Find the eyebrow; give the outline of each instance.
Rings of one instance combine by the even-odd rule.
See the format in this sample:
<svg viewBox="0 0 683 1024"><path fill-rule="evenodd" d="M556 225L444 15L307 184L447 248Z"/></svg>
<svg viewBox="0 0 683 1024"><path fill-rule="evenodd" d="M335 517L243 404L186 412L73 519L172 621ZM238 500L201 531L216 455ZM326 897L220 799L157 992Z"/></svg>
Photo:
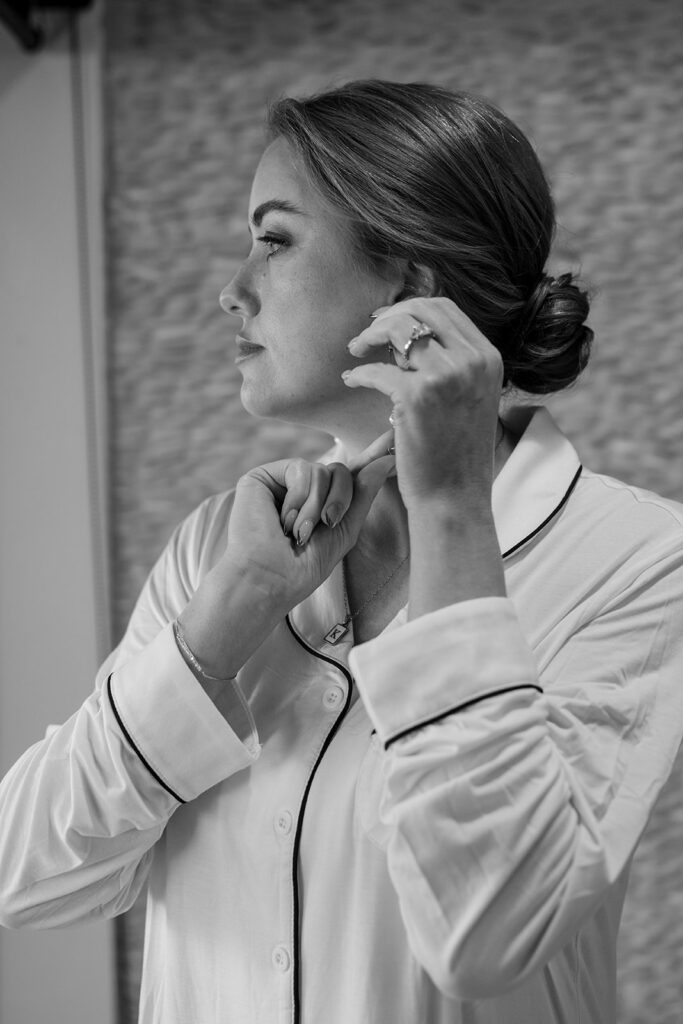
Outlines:
<svg viewBox="0 0 683 1024"><path fill-rule="evenodd" d="M280 199L272 199L264 202L257 207L254 211L251 218L251 222L255 227L260 227L263 217L268 213L274 210L297 215L305 216L304 211L288 200Z"/></svg>

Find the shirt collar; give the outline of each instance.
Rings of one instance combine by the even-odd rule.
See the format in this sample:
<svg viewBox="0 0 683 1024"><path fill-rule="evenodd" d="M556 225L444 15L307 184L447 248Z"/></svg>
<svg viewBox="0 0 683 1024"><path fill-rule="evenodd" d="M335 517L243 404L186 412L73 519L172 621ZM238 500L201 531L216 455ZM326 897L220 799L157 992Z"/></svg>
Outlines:
<svg viewBox="0 0 683 1024"><path fill-rule="evenodd" d="M504 422L520 437L517 446L493 482L492 499L493 515L501 551L504 557L516 551L533 538L563 507L580 475L581 463L574 447L561 431L549 411L544 406L530 407L509 408L504 415Z"/></svg>

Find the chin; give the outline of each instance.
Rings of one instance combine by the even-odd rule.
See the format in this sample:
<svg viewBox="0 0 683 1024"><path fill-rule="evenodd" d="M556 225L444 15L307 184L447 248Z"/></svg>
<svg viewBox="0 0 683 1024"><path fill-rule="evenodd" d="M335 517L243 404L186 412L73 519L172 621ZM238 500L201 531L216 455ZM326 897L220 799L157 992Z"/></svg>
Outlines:
<svg viewBox="0 0 683 1024"><path fill-rule="evenodd" d="M301 422L300 415L302 411L301 403L296 401L291 397L286 397L269 390L255 388L243 382L240 392L240 397L243 407L250 415L260 418L271 418L294 422Z"/></svg>
<svg viewBox="0 0 683 1024"><path fill-rule="evenodd" d="M264 418L269 418L275 415L272 402L265 400L263 396L256 396L249 390L242 387L240 394L241 403L246 412L255 417Z"/></svg>
<svg viewBox="0 0 683 1024"><path fill-rule="evenodd" d="M326 426L325 403L311 403L310 394L298 396L257 389L243 383L240 393L240 397L243 408L251 415L258 418L272 419L329 433L332 431Z"/></svg>

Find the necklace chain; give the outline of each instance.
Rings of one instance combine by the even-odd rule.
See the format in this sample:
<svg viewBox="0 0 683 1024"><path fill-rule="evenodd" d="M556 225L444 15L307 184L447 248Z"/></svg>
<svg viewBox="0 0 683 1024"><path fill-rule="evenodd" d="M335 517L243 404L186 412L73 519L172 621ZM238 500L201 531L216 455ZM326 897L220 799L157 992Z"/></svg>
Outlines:
<svg viewBox="0 0 683 1024"><path fill-rule="evenodd" d="M347 608L348 614L344 622L345 625L354 620L378 595L387 585L407 560L409 556L409 551L395 567L390 574L363 603L355 612L351 612L347 602ZM344 581L345 593L346 591L346 579L344 563L342 560L342 574Z"/></svg>
<svg viewBox="0 0 683 1024"><path fill-rule="evenodd" d="M407 560L410 552L406 554L386 578L362 604L355 612L351 612L346 595L346 578L344 560L342 560L342 575L344 586L345 600L347 612L346 616L342 621L335 624L324 637L325 641L331 644L336 644L348 631L350 623L369 605L388 584Z"/></svg>
<svg viewBox="0 0 683 1024"><path fill-rule="evenodd" d="M344 560L342 560L342 576L343 580L347 615L342 621L335 624L324 637L325 642L334 645L347 633L351 622L371 603L388 584L407 560L410 554L409 550L387 577L362 604L355 612L351 612L348 603ZM501 428L501 435L495 446L496 451L503 442L506 431L503 423L499 420Z"/></svg>

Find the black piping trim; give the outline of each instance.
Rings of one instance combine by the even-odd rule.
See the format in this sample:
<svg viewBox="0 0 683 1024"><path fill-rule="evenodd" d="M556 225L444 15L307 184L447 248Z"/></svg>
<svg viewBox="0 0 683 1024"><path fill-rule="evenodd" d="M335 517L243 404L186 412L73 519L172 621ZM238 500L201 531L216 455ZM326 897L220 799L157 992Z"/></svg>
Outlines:
<svg viewBox="0 0 683 1024"><path fill-rule="evenodd" d="M505 687L476 696L462 704L456 706L403 730L385 742L383 749L387 750L393 743L411 733L452 715L486 699L516 690L525 689L534 689L540 693L544 692L542 688L535 684L528 683Z"/></svg>
<svg viewBox="0 0 683 1024"><path fill-rule="evenodd" d="M571 495L580 477L583 467L580 465L566 492L557 506L546 518L543 522L536 527L531 533L521 540L507 551L502 554L502 558L507 558L523 546L544 529L547 524L557 515L566 503Z"/></svg>
<svg viewBox="0 0 683 1024"><path fill-rule="evenodd" d="M307 652L339 669L346 677L351 687L353 686L353 677L344 664L322 653L307 643L305 639L295 630L288 614L284 620L294 638Z"/></svg>
<svg viewBox="0 0 683 1024"><path fill-rule="evenodd" d="M114 702L111 686L112 672L109 676L107 682L107 690L110 703L117 722L122 732L130 745L149 772L164 789L177 801L182 804L186 802L169 786L163 780L151 766L145 758L133 740L129 732L123 722Z"/></svg>
<svg viewBox="0 0 683 1024"><path fill-rule="evenodd" d="M299 924L300 910L300 902L298 874L299 854L304 814L313 779L322 759L348 710L353 690L353 677L343 664L321 653L311 646L298 634L287 615L285 621L294 638L309 654L338 668L347 678L349 685L346 703L327 735L308 778L299 809L292 853L293 928L292 949L292 968L293 1024L300 1024L301 1008L300 981L300 928Z"/></svg>

